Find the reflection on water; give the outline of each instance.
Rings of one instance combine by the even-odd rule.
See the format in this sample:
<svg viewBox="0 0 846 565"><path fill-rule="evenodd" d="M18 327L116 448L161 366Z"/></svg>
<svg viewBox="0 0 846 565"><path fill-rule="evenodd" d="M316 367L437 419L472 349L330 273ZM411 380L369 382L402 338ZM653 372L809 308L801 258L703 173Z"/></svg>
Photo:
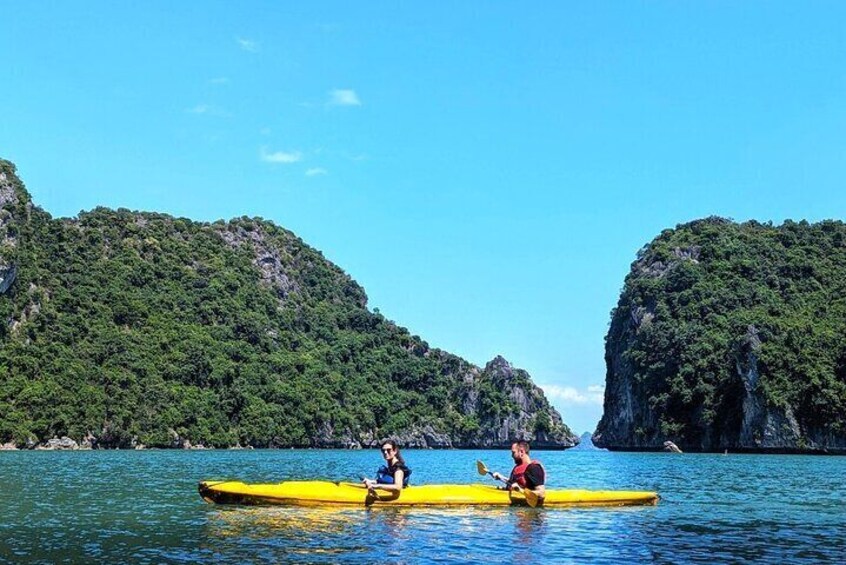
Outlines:
<svg viewBox="0 0 846 565"><path fill-rule="evenodd" d="M527 549L537 544L542 537L546 514L544 510L527 508L427 507L338 508L324 507L210 507L204 538L213 541L211 548L231 543L246 553L280 547L292 558L299 555L318 561L324 556L331 561L332 556L344 555L344 559L380 560L393 559L400 561L435 559L459 560L471 553L486 553L490 559L503 553L502 542L484 542L492 533L497 539L515 532L513 557L530 559Z"/></svg>
<svg viewBox="0 0 846 565"><path fill-rule="evenodd" d="M519 561L529 563L710 563L717 562L840 563L846 548L846 488L846 457L669 455L574 452L539 453L557 488L658 490L663 496L659 505L646 507L557 509L452 507L229 507L204 504L196 493L196 480L211 478L238 478L250 482L269 482L308 477L335 480L352 480L378 463L377 452L279 450L230 452L154 452L0 453L0 479L5 500L0 517L0 562L79 563L280 563L410 563ZM474 460L483 458L494 470L507 470L510 460L507 452L407 451L417 483L478 483Z"/></svg>

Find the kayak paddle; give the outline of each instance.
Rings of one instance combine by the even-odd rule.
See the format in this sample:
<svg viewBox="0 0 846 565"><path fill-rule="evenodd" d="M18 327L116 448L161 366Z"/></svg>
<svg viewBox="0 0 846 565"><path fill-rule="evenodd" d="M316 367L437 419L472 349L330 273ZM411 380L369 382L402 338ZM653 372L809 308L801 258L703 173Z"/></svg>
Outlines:
<svg viewBox="0 0 846 565"><path fill-rule="evenodd" d="M477 460L476 464L477 466L477 470L480 475L489 475L497 480L501 480L495 478L493 472L489 471L486 466L481 460ZM506 483L507 481L502 480Z"/></svg>
<svg viewBox="0 0 846 565"><path fill-rule="evenodd" d="M518 484L514 484L511 488L524 495L529 506L534 508L538 505L539 501L538 495L529 489L525 489ZM503 482L508 483L508 481L504 479L497 479L481 460L477 460L477 470L480 475L489 475L497 480L501 480Z"/></svg>

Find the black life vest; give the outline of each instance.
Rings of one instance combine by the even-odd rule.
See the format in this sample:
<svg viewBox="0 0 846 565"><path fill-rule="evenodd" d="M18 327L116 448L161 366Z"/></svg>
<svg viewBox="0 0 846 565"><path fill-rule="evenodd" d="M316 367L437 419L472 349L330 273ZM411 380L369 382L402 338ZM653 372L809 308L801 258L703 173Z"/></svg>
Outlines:
<svg viewBox="0 0 846 565"><path fill-rule="evenodd" d="M403 487L407 487L412 470L402 463L398 463L395 465L387 466L383 466L378 469L376 476L377 483L382 484L394 484L395 480L394 476L397 470L403 470Z"/></svg>

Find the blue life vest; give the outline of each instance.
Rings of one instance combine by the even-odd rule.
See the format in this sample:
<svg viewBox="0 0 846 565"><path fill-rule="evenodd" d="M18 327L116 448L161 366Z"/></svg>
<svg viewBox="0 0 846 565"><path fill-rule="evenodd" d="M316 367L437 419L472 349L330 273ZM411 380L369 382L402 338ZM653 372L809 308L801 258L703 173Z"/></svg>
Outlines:
<svg viewBox="0 0 846 565"><path fill-rule="evenodd" d="M380 484L394 484L395 481L394 476L397 470L403 470L403 487L407 487L412 470L403 464L398 464L391 467L383 466L379 468L376 474L376 481Z"/></svg>

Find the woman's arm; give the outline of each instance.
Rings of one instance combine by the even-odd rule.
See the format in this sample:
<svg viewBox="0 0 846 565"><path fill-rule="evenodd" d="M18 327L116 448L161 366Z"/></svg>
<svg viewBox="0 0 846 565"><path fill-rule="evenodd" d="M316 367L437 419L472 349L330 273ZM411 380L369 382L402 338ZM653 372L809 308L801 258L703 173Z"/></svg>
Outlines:
<svg viewBox="0 0 846 565"><path fill-rule="evenodd" d="M379 484L375 487L382 490L399 492L403 489L404 473L401 469L397 469L394 475L394 484Z"/></svg>
<svg viewBox="0 0 846 565"><path fill-rule="evenodd" d="M404 472L399 468L394 475L395 484L383 484L370 479L366 479L363 481L366 486L371 489L378 489L388 491L393 491L400 492L403 488Z"/></svg>

